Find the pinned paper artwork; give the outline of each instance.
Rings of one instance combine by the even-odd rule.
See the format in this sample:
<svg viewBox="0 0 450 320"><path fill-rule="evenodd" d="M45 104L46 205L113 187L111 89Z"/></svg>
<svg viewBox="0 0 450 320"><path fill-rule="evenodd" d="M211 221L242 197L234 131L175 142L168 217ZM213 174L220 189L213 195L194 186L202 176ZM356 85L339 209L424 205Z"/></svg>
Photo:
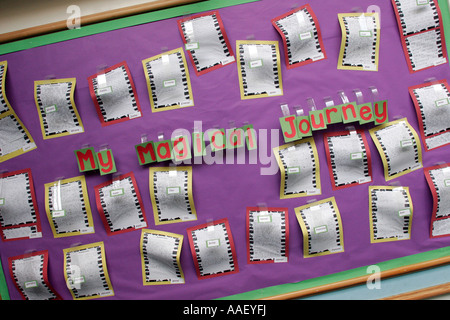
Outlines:
<svg viewBox="0 0 450 320"><path fill-rule="evenodd" d="M181 251L183 240L183 235L154 230L142 229L140 244L142 269L143 285L150 285L181 284L185 283L184 274L180 262Z"/></svg>
<svg viewBox="0 0 450 320"><path fill-rule="evenodd" d="M45 204L47 216L49 222L54 236L56 238L95 233L85 176L73 177L75 178L64 179L45 184Z"/></svg>
<svg viewBox="0 0 450 320"><path fill-rule="evenodd" d="M261 41L253 40L243 41L237 40L236 46L238 53L237 58L237 62L240 90L242 100L249 99L273 96L279 96L283 95L283 91L280 62L280 57L278 45L278 41Z"/></svg>
<svg viewBox="0 0 450 320"><path fill-rule="evenodd" d="M95 187L96 204L106 231L108 235L112 235L131 231L147 227L147 221L142 201L136 180L132 172L131 172L112 179Z"/></svg>
<svg viewBox="0 0 450 320"><path fill-rule="evenodd" d="M426 168L424 169L424 173L433 198L433 204L431 216L430 231L430 237L441 237L450 235L450 163L445 163Z"/></svg>
<svg viewBox="0 0 450 320"><path fill-rule="evenodd" d="M371 243L401 240L406 240L411 238L411 227L413 215L413 206L408 187L392 186L369 186L369 207Z"/></svg>
<svg viewBox="0 0 450 320"><path fill-rule="evenodd" d="M199 279L204 279L231 274L239 272L235 247L228 220L229 219L226 218L191 227L187 229L190 247L197 275Z"/></svg>
<svg viewBox="0 0 450 320"><path fill-rule="evenodd" d="M64 258L64 274L67 286L74 300L84 300L91 299L114 296L114 291L110 279L107 266L105 248L103 242L99 242L68 248L63 250Z"/></svg>
<svg viewBox="0 0 450 320"><path fill-rule="evenodd" d="M178 48L144 60L142 62L146 78L152 112L156 112L176 109L193 106L194 102L189 72L184 53L183 48Z"/></svg>
<svg viewBox="0 0 450 320"><path fill-rule="evenodd" d="M117 123L141 117L142 113L135 87L130 71L125 61L100 71L88 78L89 88L90 94L96 108L97 113L102 126L106 126Z"/></svg>
<svg viewBox="0 0 450 320"><path fill-rule="evenodd" d="M0 232L3 241L40 238L42 237L42 232L38 206L36 198L32 174L30 169L25 169L16 171L0 174Z"/></svg>
<svg viewBox="0 0 450 320"><path fill-rule="evenodd" d="M371 136L377 148L383 162L385 179L387 181L394 179L418 169L422 167L422 151L420 141L416 132L405 117L376 127L369 130Z"/></svg>
<svg viewBox="0 0 450 320"><path fill-rule="evenodd" d="M446 79L435 81L410 87L409 92L415 108L419 124L420 133L425 150L428 151L450 144L450 93L449 86Z"/></svg>
<svg viewBox="0 0 450 320"><path fill-rule="evenodd" d="M188 221L197 220L197 215L194 203L192 185L192 167L185 166L181 167L153 167L149 169L149 181L150 195L153 207L154 217L156 225Z"/></svg>
<svg viewBox="0 0 450 320"><path fill-rule="evenodd" d="M300 66L322 60L327 58L318 21L310 5L307 4L298 8L292 10L276 18L272 19L272 23L282 38L284 46L284 53L287 69L291 69Z"/></svg>
<svg viewBox="0 0 450 320"><path fill-rule="evenodd" d="M37 147L32 137L22 122L12 109L9 111L0 114L0 163L36 149Z"/></svg>
<svg viewBox="0 0 450 320"><path fill-rule="evenodd" d="M326 152L329 171L333 190L336 190L360 184L372 182L372 170L370 150L366 138L364 131L360 130L351 130L324 134L324 143Z"/></svg>
<svg viewBox="0 0 450 320"><path fill-rule="evenodd" d="M280 187L280 199L301 197L321 194L320 169L318 154L314 139L312 137L287 144L274 148L273 151L279 167L281 176Z"/></svg>
<svg viewBox="0 0 450 320"><path fill-rule="evenodd" d="M437 0L390 0L394 9L403 49L410 73L416 72L447 63L448 59L440 8Z"/></svg>
<svg viewBox="0 0 450 320"><path fill-rule="evenodd" d="M234 54L226 33L223 22L218 11L213 11L194 15L178 20L178 25L185 48L197 75L202 75L206 73L217 69L234 62L235 58Z"/></svg>
<svg viewBox="0 0 450 320"><path fill-rule="evenodd" d="M35 103L38 111L43 139L50 139L84 132L84 128L79 114L74 101L74 95L76 83L76 78L70 78L68 79L58 79L35 81L34 86Z"/></svg>
<svg viewBox="0 0 450 320"><path fill-rule="evenodd" d="M288 262L289 254L289 220L287 208L259 207L248 207L246 219L247 241L247 251L248 263L252 264L265 263L273 263Z"/></svg>
<svg viewBox="0 0 450 320"><path fill-rule="evenodd" d="M380 38L380 28L379 15L376 13L346 13L338 14L339 23L341 27L342 35L341 47L338 62L338 69L351 70L378 71Z"/></svg>
<svg viewBox="0 0 450 320"><path fill-rule="evenodd" d="M11 277L23 300L62 300L61 296L58 294L52 286L49 280L48 273L49 255L47 250L42 250L8 258L9 270Z"/></svg>
<svg viewBox="0 0 450 320"><path fill-rule="evenodd" d="M323 200L316 201L300 207L295 208L295 213L303 234L303 254L305 258L325 255L337 253L344 251L344 244L342 222L338 207L334 196Z"/></svg>

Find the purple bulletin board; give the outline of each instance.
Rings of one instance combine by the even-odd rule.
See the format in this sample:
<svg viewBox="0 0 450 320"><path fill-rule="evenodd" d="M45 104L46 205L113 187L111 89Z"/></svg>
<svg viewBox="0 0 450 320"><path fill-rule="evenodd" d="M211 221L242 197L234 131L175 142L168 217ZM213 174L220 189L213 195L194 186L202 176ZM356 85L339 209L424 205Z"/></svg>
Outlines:
<svg viewBox="0 0 450 320"><path fill-rule="evenodd" d="M445 64L412 74L408 70L391 1L344 0L316 0L309 3L319 22L328 59L289 70L286 69L281 38L271 23L271 19L309 2L292 0L264 0L256 2L218 9L234 52L236 40L277 40L280 47L284 96L240 100L237 65L234 63L197 77L191 64L188 60L195 106L183 109L152 113L141 60L184 46L176 23L179 17L126 28L3 55L0 60L8 60L6 94L12 106L35 140L37 149L0 164L0 170L14 171L28 168L32 171L42 226L43 238L0 242L0 252L11 300L22 299L8 272L8 257L17 256L31 250L49 250L49 281L64 299L73 299L65 284L63 269L63 250L72 246L104 241L107 265L115 296L103 299L214 299L271 286L300 281L448 246L450 237L429 239L429 231L432 209L432 197L421 168L396 179L400 186L409 186L414 208L411 236L409 240L370 244L368 184L332 191L323 142L323 130L313 134L319 152L322 195L280 200L280 174L271 149L284 143L279 129L280 103L306 106L306 98L314 98L318 110L324 107L323 98L330 95L338 105L338 91L343 89L351 101L354 97L353 90L357 88L369 99L369 86L377 87L381 100L389 100L389 119L406 117L415 130L419 132L417 117L407 87L423 83L426 78L447 79L450 74L449 64ZM114 153L118 171L122 173L134 172L149 223L148 228L185 235L180 261L187 283L172 285L144 286L142 282L140 250L141 230L107 236L95 204L94 186L110 180L111 176L88 173L86 177L96 234L55 239L46 216L44 202L44 184L61 177L70 178L80 175L73 151L88 143L97 150L101 145L108 144ZM181 128L192 132L195 121L201 121L203 131L212 127L229 128L232 120L238 127L248 122L256 129L259 141L268 139L268 147L260 143L256 163L250 163L248 150L245 164L227 164L225 155L216 158L222 163L193 164L193 194L199 220L155 226L149 192L149 167L158 165L140 166L133 146L140 143L141 134L147 134L149 140L157 140L158 131L169 137L174 130ZM89 92L87 78L96 72L99 65L112 66L122 61L128 62L142 108L143 117L102 128ZM356 6L365 11L373 4L380 12L381 22L379 72L338 70L337 66L341 37L337 14L351 12ZM33 95L33 81L45 79L49 74L59 78L76 78L75 102L85 127L85 133L43 141L38 116ZM289 263L247 264L245 227L246 207L253 207L261 203L274 207L288 207L290 231ZM187 237L186 228L228 217L236 249L239 273L199 280L196 275ZM304 259L302 234L293 210L313 199L320 200L335 196L342 220L345 252ZM373 185L386 185L381 159L368 131L372 125L356 126L365 131L372 156ZM450 145L423 153L424 168L450 160ZM343 124L329 126L326 132L343 130Z"/></svg>

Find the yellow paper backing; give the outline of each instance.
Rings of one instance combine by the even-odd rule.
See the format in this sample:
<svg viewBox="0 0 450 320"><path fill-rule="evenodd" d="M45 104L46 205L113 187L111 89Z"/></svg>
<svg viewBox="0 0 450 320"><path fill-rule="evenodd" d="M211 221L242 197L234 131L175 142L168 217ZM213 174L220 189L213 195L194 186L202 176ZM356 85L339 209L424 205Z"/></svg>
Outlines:
<svg viewBox="0 0 450 320"><path fill-rule="evenodd" d="M64 276L67 285L69 282L66 267L67 262L66 259L66 255L67 253L100 246L101 248L101 252L102 262L105 279L108 285L108 289L111 291L111 295L98 295L80 298L76 298L72 290L67 286L74 300L85 300L105 297L110 296L114 296L114 292L109 276L106 263L104 243L102 242L98 242L79 246L65 249L63 249L64 259Z"/></svg>
<svg viewBox="0 0 450 320"><path fill-rule="evenodd" d="M35 81L34 84L34 97L39 117L42 134L44 140L61 137L80 133L84 133L84 127L74 101L74 95L76 83L76 78L68 78L64 79L55 79ZM80 125L83 130L75 133L65 132L49 136L46 135L43 123L43 120L40 108L37 99L37 86L40 85L60 83L64 83L66 82L70 82L73 84L71 88L70 95L70 100L76 117Z"/></svg>
<svg viewBox="0 0 450 320"><path fill-rule="evenodd" d="M302 231L303 237L303 253L305 258L310 257L320 256L344 252L344 243L342 222L339 210L336 202L334 196L329 198L325 199L302 206L295 208L294 209L296 216ZM327 251L314 254L309 254L308 248L309 246L308 231L305 222L301 216L300 211L318 205L331 201L335 210L338 219L338 223L340 231L340 235L342 246L342 251Z"/></svg>
<svg viewBox="0 0 450 320"><path fill-rule="evenodd" d="M155 225L169 224L173 223L184 222L187 220L177 219L166 221L160 221L158 215L158 209L156 205L156 201L154 191L154 187L153 174L156 172L162 172L175 170L178 171L188 171L188 192L189 202L192 212L192 213L195 218L189 221L197 220L197 216L193 198L192 189L192 167L186 166L182 166L180 167L151 167L149 170L149 180L150 194L154 216Z"/></svg>
<svg viewBox="0 0 450 320"><path fill-rule="evenodd" d="M147 87L149 95L149 98L151 105L152 112L158 112L172 110L189 107L194 106L194 101L191 84L189 73L188 66L186 62L186 58L184 52L182 48L178 48L149 58L141 61L142 63L146 79ZM155 108L155 105L153 99L151 87L150 80L147 73L146 63L152 61L156 60L162 57L162 56L176 53L178 52L181 54L186 75L187 82L188 86L189 95L191 98L192 104L187 105L183 106L178 105L170 106L162 108Z"/></svg>
<svg viewBox="0 0 450 320"><path fill-rule="evenodd" d="M243 41L245 40L236 40L236 47L238 51L240 44L250 44L255 45L259 44L268 45L275 45L276 50L277 62L277 66L279 78L279 82L281 93L276 95L269 95L266 93L257 95L245 96L244 94L243 81L241 71L241 67L240 62L241 64L240 56L241 55L237 54L237 63L239 82L240 91L241 99L244 100L266 97L283 96L283 90L281 70L280 55L279 50L278 41L267 41L249 40Z"/></svg>
<svg viewBox="0 0 450 320"><path fill-rule="evenodd" d="M273 152L281 172L280 195L280 199L296 198L298 197L313 196L308 194L306 192L298 193L290 195L284 195L285 175L286 173L283 165L278 153L279 150L282 150L298 144L305 143L310 143L312 147L313 151L314 159L316 167L316 175L317 187L320 191L320 193L314 194L314 196L320 195L321 195L321 189L320 169L320 165L316 145L313 137L306 138L296 141L277 147L273 148Z"/></svg>
<svg viewBox="0 0 450 320"><path fill-rule="evenodd" d="M95 233L94 229L94 225L92 215L87 188L86 185L85 176L73 177L75 178L65 179L60 181L61 185L77 181L81 181L83 197L86 210L86 213L88 217L88 221L89 227L92 227L92 232L87 232L81 233L80 231L65 233L60 234L56 233L56 229L53 222L52 213L50 209L50 202L49 200L50 188L54 186L57 182L57 181L50 183L45 184L45 207L48 220L53 233L53 237L57 238L94 233Z"/></svg>
<svg viewBox="0 0 450 320"><path fill-rule="evenodd" d="M413 127L409 123L405 117L401 119L397 120L386 123L371 129L369 129L369 132L379 153L383 163L385 180L388 181L396 178L418 169L422 168L422 151L419 137ZM379 130L395 124L400 122L404 121L409 129L410 129L414 137L414 139L418 149L418 156L421 166L414 169L408 169L399 173L389 176L388 169L387 159L382 147L375 134L375 132Z"/></svg>

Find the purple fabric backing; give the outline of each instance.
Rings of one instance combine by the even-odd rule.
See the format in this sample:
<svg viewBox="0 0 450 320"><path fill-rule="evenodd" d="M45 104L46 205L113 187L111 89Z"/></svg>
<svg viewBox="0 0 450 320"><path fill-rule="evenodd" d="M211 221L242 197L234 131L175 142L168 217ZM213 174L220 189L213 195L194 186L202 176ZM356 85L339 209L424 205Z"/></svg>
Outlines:
<svg viewBox="0 0 450 320"><path fill-rule="evenodd" d="M295 282L435 249L450 245L450 237L429 239L429 230L432 208L432 199L422 168L395 180L404 186L409 186L414 206L411 240L370 244L368 201L368 184L332 192L321 132L315 133L321 168L322 196L279 200L280 175L260 175L261 164L235 164L193 165L193 190L198 221L155 226L149 192L147 166L139 166L134 147L140 140L141 134L148 134L149 140L157 140L157 132L163 131L168 137L175 128L184 128L191 132L195 121L203 121L203 130L216 126L227 128L231 119L239 126L246 120L258 129L279 129L280 103L288 103L291 109L298 104L305 106L307 97L313 97L319 110L324 107L323 98L330 95L338 105L337 90L343 90L354 101L353 89L360 88L365 96L369 97L368 86L378 87L381 100L387 99L389 103L389 118L406 117L418 132L418 122L408 91L409 86L419 84L428 78L445 79L450 73L447 64L413 74L409 73L402 47L393 9L389 0L376 1L382 13L379 72L350 71L336 70L341 37L337 14L351 12L355 6L364 10L374 2L363 0L333 1L323 0L310 3L319 22L328 59L290 70L286 70L282 40L269 20L291 10L296 1L263 0L258 2L224 8L219 11L234 51L236 40L244 40L251 35L258 40L279 40L284 96L242 101L240 97L236 63L197 77L189 60L195 107L152 114L141 60L162 53L161 48L174 49L183 46L175 18L4 55L0 59L9 61L5 92L11 104L34 138L39 149L0 164L0 169L10 171L28 168L32 170L43 230L43 238L5 242L0 242L0 251L11 299L21 299L9 275L7 258L33 250L49 250L49 281L64 299L72 299L64 281L63 264L63 249L74 245L104 241L107 264L115 295L107 299L212 299L275 285ZM184 235L181 263L187 284L148 286L142 285L141 262L139 248L141 230L111 236L107 236L95 204L94 186L110 179L95 173L86 175L96 234L54 239L45 213L44 198L44 184L62 176L68 178L80 175L73 152L87 142L97 150L103 144L109 144L114 153L118 170L122 173L134 172L140 190L149 224L148 228L172 232ZM96 66L104 64L111 66L124 60L129 64L143 111L143 117L107 127L101 126L88 90L87 78L96 72ZM43 79L51 73L58 78L77 77L75 101L86 130L83 134L43 141L33 94L33 81ZM262 202L273 207L288 207L290 223L290 259L288 263L251 265L247 263L245 228L246 206L254 206ZM229 219L238 257L240 273L202 280L197 279L186 233L187 228L225 217ZM345 252L312 258L303 258L302 234L293 210L313 199L319 200L335 196L342 217ZM382 162L367 130L365 130L372 155L374 185L385 185ZM438 162L449 162L449 146L423 153L424 166L431 166ZM326 131L341 130L343 125L332 125ZM366 129L373 126L355 126ZM277 142L283 144L281 135Z"/></svg>

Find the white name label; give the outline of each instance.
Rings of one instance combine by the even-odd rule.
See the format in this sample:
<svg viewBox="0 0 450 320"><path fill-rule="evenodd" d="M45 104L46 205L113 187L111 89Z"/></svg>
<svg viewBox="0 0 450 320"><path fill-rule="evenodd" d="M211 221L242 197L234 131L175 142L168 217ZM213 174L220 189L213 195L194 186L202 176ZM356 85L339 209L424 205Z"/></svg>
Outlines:
<svg viewBox="0 0 450 320"><path fill-rule="evenodd" d="M370 37L372 36L372 32L370 31L359 31L360 38L361 37Z"/></svg>
<svg viewBox="0 0 450 320"><path fill-rule="evenodd" d="M448 98L444 98L444 99L437 100L435 101L435 105L439 107L442 106L447 105L449 104L449 100Z"/></svg>
<svg viewBox="0 0 450 320"><path fill-rule="evenodd" d="M57 217L61 217L65 216L65 210L56 210L52 212L52 217L57 218Z"/></svg>
<svg viewBox="0 0 450 320"><path fill-rule="evenodd" d="M218 247L220 244L220 240L218 239L214 239L212 240L207 240L206 242L206 246L209 247Z"/></svg>
<svg viewBox="0 0 450 320"><path fill-rule="evenodd" d="M353 160L362 159L363 157L363 153L361 152L357 152L355 153L351 153L350 157L352 161Z"/></svg>
<svg viewBox="0 0 450 320"><path fill-rule="evenodd" d="M45 113L49 114L50 113L56 112L57 111L57 107L56 105L53 105L45 107Z"/></svg>
<svg viewBox="0 0 450 320"><path fill-rule="evenodd" d="M170 87L174 87L176 85L176 81L174 79L172 80L167 80L163 82L163 85L165 88Z"/></svg>
<svg viewBox="0 0 450 320"><path fill-rule="evenodd" d="M112 86L106 86L108 87L99 88L97 89L97 93L98 95L102 95L112 93L113 89L112 91Z"/></svg>
<svg viewBox="0 0 450 320"><path fill-rule="evenodd" d="M24 284L24 285L26 289L33 288L37 287L38 285L37 281L36 280L32 280L30 281L26 281Z"/></svg>
<svg viewBox="0 0 450 320"><path fill-rule="evenodd" d="M328 231L327 226L325 225L321 226L319 226L314 228L314 232L317 234L324 233Z"/></svg>
<svg viewBox="0 0 450 320"><path fill-rule="evenodd" d="M124 190L122 187L121 189L117 189L113 190L110 191L110 196L113 197L124 195Z"/></svg>
<svg viewBox="0 0 450 320"><path fill-rule="evenodd" d="M300 167L291 167L287 169L288 173L289 174L296 173L300 173Z"/></svg>
<svg viewBox="0 0 450 320"><path fill-rule="evenodd" d="M300 36L300 40L304 40L312 38L312 32L304 32L306 33L302 33L298 36Z"/></svg>
<svg viewBox="0 0 450 320"><path fill-rule="evenodd" d="M406 140L402 140L401 143L401 147L408 147L413 145L413 141L410 139Z"/></svg>
<svg viewBox="0 0 450 320"><path fill-rule="evenodd" d="M250 61L250 68L254 68L261 67L263 64L262 59L260 59L256 60Z"/></svg>
<svg viewBox="0 0 450 320"><path fill-rule="evenodd" d="M167 194L179 194L180 192L180 187L168 187L167 190Z"/></svg>
<svg viewBox="0 0 450 320"><path fill-rule="evenodd" d="M402 211L401 209L398 213L400 217L407 216L411 215L410 214L410 209L403 209Z"/></svg>

